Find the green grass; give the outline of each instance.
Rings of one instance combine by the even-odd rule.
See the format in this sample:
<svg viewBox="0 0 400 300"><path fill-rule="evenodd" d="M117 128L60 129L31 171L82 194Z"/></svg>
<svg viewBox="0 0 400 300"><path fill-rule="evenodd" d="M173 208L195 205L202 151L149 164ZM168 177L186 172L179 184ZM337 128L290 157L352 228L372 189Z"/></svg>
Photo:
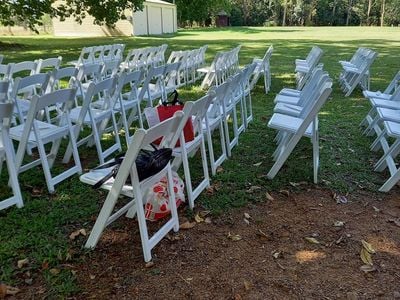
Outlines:
<svg viewBox="0 0 400 300"><path fill-rule="evenodd" d="M360 27L332 28L328 27L312 28L273 28L241 28L184 30L175 35L163 37L111 38L56 38L44 36L30 37L1 37L0 53L5 55L4 63L62 55L64 63L76 59L82 47L120 42L125 43L129 49L168 43L168 51L196 48L208 43L207 59L210 63L216 52L229 49L241 43L240 62L243 66L257 56L261 58L270 44L274 45L274 53L271 60L272 78L272 89L268 96L264 94L261 80L253 92L253 100L255 119L249 128L240 138L240 142L233 152L233 157L224 163L222 172L212 178L212 183L221 186L213 196L201 196L197 203L211 210L216 214L247 203L265 201L265 191L291 188L290 182L312 181L312 150L309 140L302 140L274 180L269 180L264 176L272 165L271 155L275 147L273 140L275 132L267 128L266 124L272 113L274 96L282 87L294 87L294 58L304 58L313 45L318 45L325 51L321 62L334 80L334 89L331 99L325 106L320 114L321 156L320 178L322 185L339 192L356 194L361 188L373 192L384 182L386 174L374 173L371 163L377 160L377 155L369 151L371 139L361 135L358 125L369 109L369 105L358 89L350 98L345 98L338 87L337 80L340 70L339 60L348 60L359 46L374 48L380 55L372 66L372 90L383 90L400 67L398 56L400 52L399 28L372 28ZM40 168L24 172L19 178L25 202L24 209L11 208L0 212L0 280L15 285L24 285L24 274L29 271L32 275L34 282L40 281L46 284L48 297L71 295L80 289L74 281L74 274L64 265L75 263L88 254L82 250L83 238L71 242L68 237L72 231L82 228L90 229L105 196L105 192L92 190L89 186L82 184L76 176L58 185L55 194L49 196ZM85 169L96 165L96 151L79 148ZM198 98L204 93L198 87L181 89L181 98L185 100ZM22 269L17 268L17 260L29 258L30 263ZM252 193L246 192L251 185L262 187ZM60 269L62 273L55 275L48 271L52 268ZM6 186L7 177L2 173L1 186ZM258 167L253 165L262 162Z"/></svg>

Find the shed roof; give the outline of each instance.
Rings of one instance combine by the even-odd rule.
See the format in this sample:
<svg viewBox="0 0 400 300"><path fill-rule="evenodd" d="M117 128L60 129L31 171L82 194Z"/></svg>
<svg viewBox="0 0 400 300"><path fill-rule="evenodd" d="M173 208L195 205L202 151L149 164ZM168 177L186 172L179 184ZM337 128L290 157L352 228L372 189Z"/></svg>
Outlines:
<svg viewBox="0 0 400 300"><path fill-rule="evenodd" d="M168 5L175 6L175 4L168 2L160 0L147 0L144 2L159 3L157 4Z"/></svg>

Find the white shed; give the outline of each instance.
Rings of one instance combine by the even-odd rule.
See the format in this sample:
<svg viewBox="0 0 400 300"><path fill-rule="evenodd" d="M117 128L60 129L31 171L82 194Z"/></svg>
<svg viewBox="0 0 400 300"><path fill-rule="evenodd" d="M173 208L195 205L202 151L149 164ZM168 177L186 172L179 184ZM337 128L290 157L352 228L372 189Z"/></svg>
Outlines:
<svg viewBox="0 0 400 300"><path fill-rule="evenodd" d="M103 26L93 24L94 18L90 16L86 17L81 24L76 23L73 18L68 18L62 22L57 19L53 19L53 28L54 36L76 36L80 37L97 36L116 36L149 35L159 35L167 33L173 33L177 31L177 16L176 5L165 1L157 0L148 0L144 2L143 11L138 11L133 13L126 13L127 20L121 20L116 23L114 28Z"/></svg>
<svg viewBox="0 0 400 300"><path fill-rule="evenodd" d="M155 35L169 33L173 33L177 31L177 16L176 5L165 1L157 0L148 0L144 2L144 7L143 11L138 11L134 12L133 17L133 35Z"/></svg>

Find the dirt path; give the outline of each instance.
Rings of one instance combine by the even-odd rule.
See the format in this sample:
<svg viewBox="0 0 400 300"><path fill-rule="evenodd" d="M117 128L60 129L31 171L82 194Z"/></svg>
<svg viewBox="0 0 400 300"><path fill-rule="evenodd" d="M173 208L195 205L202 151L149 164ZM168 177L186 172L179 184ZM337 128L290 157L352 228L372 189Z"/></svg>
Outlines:
<svg viewBox="0 0 400 300"><path fill-rule="evenodd" d="M75 296L79 299L296 299L302 298L325 299L393 299L400 296L400 197L396 196L397 189L389 195L367 195L349 196L349 203L337 204L330 191L313 189L294 194L272 194L274 199L262 204L251 205L196 224L193 228L171 235L169 239L165 239L153 250L154 266L145 266L142 256L138 230L136 222L122 221L124 226L108 230L91 256L86 255L83 263L74 266L82 292ZM377 253L370 255L373 262L373 268L364 264L360 256L362 245L361 240L367 241ZM365 271L359 268L364 265Z"/></svg>

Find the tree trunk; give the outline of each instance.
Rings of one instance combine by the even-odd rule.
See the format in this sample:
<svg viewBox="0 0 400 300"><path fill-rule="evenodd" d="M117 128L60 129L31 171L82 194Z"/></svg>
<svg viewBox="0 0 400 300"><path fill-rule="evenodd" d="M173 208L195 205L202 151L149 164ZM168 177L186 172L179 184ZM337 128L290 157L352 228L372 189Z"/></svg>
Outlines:
<svg viewBox="0 0 400 300"><path fill-rule="evenodd" d="M368 3L367 18L367 24L368 26L372 25L370 23L370 16L372 5L372 0L369 0Z"/></svg>
<svg viewBox="0 0 400 300"><path fill-rule="evenodd" d="M352 0L349 0L347 13L346 22L346 26L348 26L350 22L351 16L352 4Z"/></svg>
<svg viewBox="0 0 400 300"><path fill-rule="evenodd" d="M381 20L380 24L381 22L380 26L382 27L384 26L384 22L385 6L385 0L382 0L381 13Z"/></svg>
<svg viewBox="0 0 400 300"><path fill-rule="evenodd" d="M283 13L282 26L286 26L286 22L287 8L287 0L285 0L284 3L284 9Z"/></svg>
<svg viewBox="0 0 400 300"><path fill-rule="evenodd" d="M336 9L336 5L337 5L336 1L334 1L333 6L332 12L332 16L331 25L335 25L335 21Z"/></svg>

